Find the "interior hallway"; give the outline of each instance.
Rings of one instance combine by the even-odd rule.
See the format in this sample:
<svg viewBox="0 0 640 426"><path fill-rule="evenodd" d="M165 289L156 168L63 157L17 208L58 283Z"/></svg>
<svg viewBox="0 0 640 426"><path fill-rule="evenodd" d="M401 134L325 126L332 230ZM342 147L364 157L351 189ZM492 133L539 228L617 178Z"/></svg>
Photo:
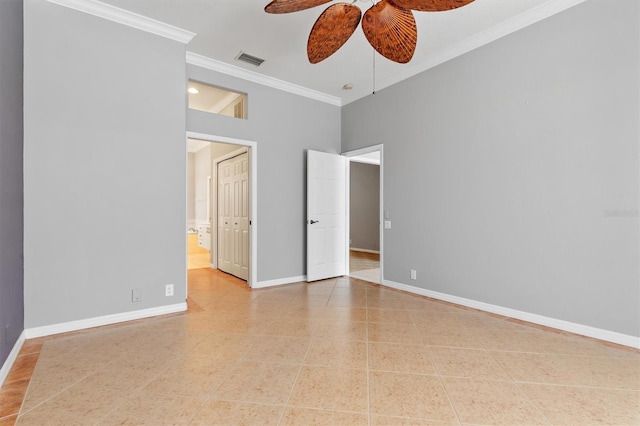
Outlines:
<svg viewBox="0 0 640 426"><path fill-rule="evenodd" d="M381 287L355 279L342 278L251 291L243 281L211 269L189 270L189 308L186 312L27 341L0 394L0 425L16 424L29 425L201 424L206 425L257 424L264 425L319 424L335 425L544 424L640 424L640 351L580 337Z"/></svg>

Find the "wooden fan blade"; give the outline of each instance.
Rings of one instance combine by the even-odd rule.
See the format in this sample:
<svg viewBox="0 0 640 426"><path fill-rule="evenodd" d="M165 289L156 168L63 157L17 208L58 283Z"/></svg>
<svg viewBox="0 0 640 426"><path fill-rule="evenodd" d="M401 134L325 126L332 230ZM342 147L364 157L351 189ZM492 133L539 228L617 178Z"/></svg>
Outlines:
<svg viewBox="0 0 640 426"><path fill-rule="evenodd" d="M417 40L417 26L413 15L411 11L407 9L397 8L386 0L382 0L366 11L362 20L362 26L365 36L373 48L386 58L399 63L406 63L410 61L415 51Z"/></svg>
<svg viewBox="0 0 640 426"><path fill-rule="evenodd" d="M331 1L333 0L273 0L264 8L265 12L275 14L280 14L300 11L308 9Z"/></svg>
<svg viewBox="0 0 640 426"><path fill-rule="evenodd" d="M475 0L388 0L399 8L409 9L419 11L434 12L452 10L467 5Z"/></svg>
<svg viewBox="0 0 640 426"><path fill-rule="evenodd" d="M309 35L307 46L307 52L309 61L313 64L317 63L327 58L337 51L351 36L357 28L361 18L361 13L360 8L348 3L337 3L327 8L316 21Z"/></svg>

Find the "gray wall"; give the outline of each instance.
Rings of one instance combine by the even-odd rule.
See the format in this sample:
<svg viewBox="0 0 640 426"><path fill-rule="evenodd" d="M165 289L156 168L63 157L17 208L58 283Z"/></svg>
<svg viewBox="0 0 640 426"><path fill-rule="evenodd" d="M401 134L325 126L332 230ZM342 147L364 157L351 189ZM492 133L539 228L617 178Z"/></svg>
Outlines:
<svg viewBox="0 0 640 426"><path fill-rule="evenodd" d="M380 166L352 161L350 164L350 247L355 248L379 251L379 235L380 199L379 194L380 170Z"/></svg>
<svg viewBox="0 0 640 426"><path fill-rule="evenodd" d="M22 0L1 0L0 5L0 366L4 363L24 328L23 275L23 165L22 160L23 138L22 64L23 56L23 12Z"/></svg>
<svg viewBox="0 0 640 426"><path fill-rule="evenodd" d="M183 44L40 0L26 0L25 5L24 179L25 323L28 328L185 302L186 294L185 228L186 212L185 86L185 48ZM142 289L142 302L132 303L130 291L135 288ZM175 284L175 296L164 297L164 285Z"/></svg>
<svg viewBox="0 0 640 426"><path fill-rule="evenodd" d="M385 234L385 279L465 298L635 336L640 336L638 209L639 179L638 153L639 129L639 2L635 0L591 0L343 108L343 151L384 143L385 205L393 225ZM409 269L417 269L418 281L409 281ZM627 217L612 217L613 210L621 211Z"/></svg>
<svg viewBox="0 0 640 426"><path fill-rule="evenodd" d="M332 105L246 81L188 64L187 70L188 78L248 94L248 120L243 120L192 110L187 112L187 130L257 142L258 160L258 234L257 238L258 262L257 280L262 281L306 275L306 197L306 150L311 149L336 153L340 153L340 108Z"/></svg>

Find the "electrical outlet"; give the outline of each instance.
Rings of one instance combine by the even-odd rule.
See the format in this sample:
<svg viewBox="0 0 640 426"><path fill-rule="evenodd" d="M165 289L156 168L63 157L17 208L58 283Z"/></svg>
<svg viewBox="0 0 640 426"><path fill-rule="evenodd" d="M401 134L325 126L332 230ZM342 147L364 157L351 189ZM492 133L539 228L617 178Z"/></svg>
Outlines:
<svg viewBox="0 0 640 426"><path fill-rule="evenodd" d="M391 229L391 221L389 220L385 220L384 223L384 229Z"/></svg>
<svg viewBox="0 0 640 426"><path fill-rule="evenodd" d="M174 285L172 284L167 284L165 287L165 296L173 296L174 294Z"/></svg>
<svg viewBox="0 0 640 426"><path fill-rule="evenodd" d="M417 278L417 271L412 269L410 272L410 276L411 280L416 280Z"/></svg>
<svg viewBox="0 0 640 426"><path fill-rule="evenodd" d="M141 289L133 289L132 292L132 302L140 302L142 299Z"/></svg>

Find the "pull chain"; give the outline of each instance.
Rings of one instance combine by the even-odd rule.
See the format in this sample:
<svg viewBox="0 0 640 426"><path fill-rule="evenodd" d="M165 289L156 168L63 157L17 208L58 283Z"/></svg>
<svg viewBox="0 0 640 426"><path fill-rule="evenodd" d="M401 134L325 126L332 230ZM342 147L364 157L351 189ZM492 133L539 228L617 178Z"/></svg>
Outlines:
<svg viewBox="0 0 640 426"><path fill-rule="evenodd" d="M374 94L375 96L376 90L376 68L375 53L376 53L374 48L373 51L373 66L372 70L373 76L372 75L373 86L373 90L372 94Z"/></svg>

